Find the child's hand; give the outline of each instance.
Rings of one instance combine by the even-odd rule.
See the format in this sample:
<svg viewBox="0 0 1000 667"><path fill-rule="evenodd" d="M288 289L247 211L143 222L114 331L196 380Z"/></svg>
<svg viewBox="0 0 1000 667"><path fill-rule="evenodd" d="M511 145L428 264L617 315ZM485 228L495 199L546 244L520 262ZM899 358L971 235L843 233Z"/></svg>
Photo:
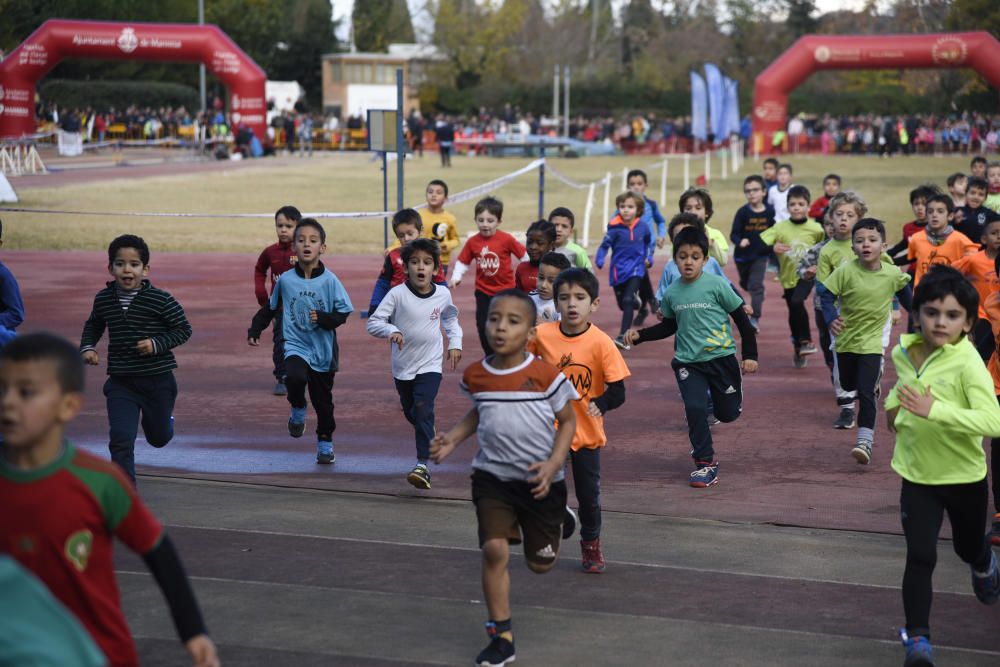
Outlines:
<svg viewBox="0 0 1000 667"><path fill-rule="evenodd" d="M142 339L136 345L136 351L141 356L150 356L154 354L155 349L151 339Z"/></svg>
<svg viewBox="0 0 1000 667"><path fill-rule="evenodd" d="M627 330L623 335L623 340L630 346L636 345L639 337L639 329L634 327Z"/></svg>
<svg viewBox="0 0 1000 667"><path fill-rule="evenodd" d="M196 667L220 667L221 664L213 641L206 634L200 634L190 639L185 643L185 647L191 658L192 665Z"/></svg>
<svg viewBox="0 0 1000 667"><path fill-rule="evenodd" d="M895 434L896 431L894 423L900 407L896 407L886 411L886 416L888 429Z"/></svg>
<svg viewBox="0 0 1000 667"><path fill-rule="evenodd" d="M99 356L96 350L88 350L82 353L82 358L85 364L90 365L99 365Z"/></svg>
<svg viewBox="0 0 1000 667"><path fill-rule="evenodd" d="M899 398L901 407L920 417L924 418L928 417L935 400L931 392L930 387L925 388L922 392L905 384L896 391Z"/></svg>
<svg viewBox="0 0 1000 667"><path fill-rule="evenodd" d="M740 248L745 248L749 246L751 241L747 238L743 238L740 242L738 246Z"/></svg>
<svg viewBox="0 0 1000 667"><path fill-rule="evenodd" d="M964 212L960 206L954 210L953 215L952 225L958 225L964 221Z"/></svg>
<svg viewBox="0 0 1000 667"><path fill-rule="evenodd" d="M892 319L892 324L895 325L899 323L901 319L901 311L897 310L893 310L891 315Z"/></svg>
<svg viewBox="0 0 1000 667"><path fill-rule="evenodd" d="M749 359L744 359L741 364L742 370L745 374L752 374L757 372L759 365L757 361Z"/></svg>
<svg viewBox="0 0 1000 667"><path fill-rule="evenodd" d="M249 346L259 346L259 338L253 337L248 337L247 342Z"/></svg>
<svg viewBox="0 0 1000 667"><path fill-rule="evenodd" d="M589 400L587 407L587 415L591 417L601 417L603 413L600 410L593 400Z"/></svg>
<svg viewBox="0 0 1000 667"><path fill-rule="evenodd" d="M844 323L843 318L839 317L832 322L828 326L830 333L835 336L839 336L842 331L844 327Z"/></svg>
<svg viewBox="0 0 1000 667"><path fill-rule="evenodd" d="M461 360L462 356L462 351L459 349L449 349L448 352L448 357L450 365L452 370L456 370Z"/></svg>
<svg viewBox="0 0 1000 667"><path fill-rule="evenodd" d="M787 252L791 249L790 245L783 243L779 242L774 244L773 249L776 254L783 254Z"/></svg>
<svg viewBox="0 0 1000 667"><path fill-rule="evenodd" d="M310 310L309 313L310 320L313 324L318 322L318 316L317 311L313 310Z"/></svg>
<svg viewBox="0 0 1000 667"><path fill-rule="evenodd" d="M662 248L666 245L667 241L667 238L668 237L664 236L659 238L656 241L656 247L658 248Z"/></svg>
<svg viewBox="0 0 1000 667"><path fill-rule="evenodd" d="M528 471L531 472L537 471L538 474L526 480L533 485L532 492L534 499L541 500L548 496L551 486L552 480L558 470L561 467L559 463L548 460L544 462L537 462L529 466Z"/></svg>
<svg viewBox="0 0 1000 667"><path fill-rule="evenodd" d="M745 304L742 307L742 308L745 314L749 316L753 316L753 311L752 306Z"/></svg>
<svg viewBox="0 0 1000 667"><path fill-rule="evenodd" d="M453 452L458 443L456 442L446 434L438 434L432 440L430 444L430 458L434 463L439 464Z"/></svg>
<svg viewBox="0 0 1000 667"><path fill-rule="evenodd" d="M817 270L817 266L811 266L803 271L802 276L803 280L810 280L816 277Z"/></svg>
<svg viewBox="0 0 1000 667"><path fill-rule="evenodd" d="M391 335L389 339L392 343L396 343L400 351L404 348L404 338L402 333L396 332Z"/></svg>
<svg viewBox="0 0 1000 667"><path fill-rule="evenodd" d="M448 285L450 289L454 289L458 287L461 283L461 279L452 279L448 284Z"/></svg>
<svg viewBox="0 0 1000 667"><path fill-rule="evenodd" d="M647 269L652 267L652 262L648 260L646 260L645 263L645 265Z"/></svg>

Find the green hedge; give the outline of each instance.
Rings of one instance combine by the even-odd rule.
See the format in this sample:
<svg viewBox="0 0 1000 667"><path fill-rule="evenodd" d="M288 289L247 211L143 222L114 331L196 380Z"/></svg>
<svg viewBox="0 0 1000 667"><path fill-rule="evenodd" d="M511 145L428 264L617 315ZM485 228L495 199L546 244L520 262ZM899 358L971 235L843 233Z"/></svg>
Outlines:
<svg viewBox="0 0 1000 667"><path fill-rule="evenodd" d="M103 111L112 107L122 110L133 104L143 107L157 108L163 106L177 107L183 105L191 112L200 109L200 97L198 91L191 87L181 84L150 81L80 80L46 79L37 88L43 102L53 102L62 107L83 109L89 107Z"/></svg>

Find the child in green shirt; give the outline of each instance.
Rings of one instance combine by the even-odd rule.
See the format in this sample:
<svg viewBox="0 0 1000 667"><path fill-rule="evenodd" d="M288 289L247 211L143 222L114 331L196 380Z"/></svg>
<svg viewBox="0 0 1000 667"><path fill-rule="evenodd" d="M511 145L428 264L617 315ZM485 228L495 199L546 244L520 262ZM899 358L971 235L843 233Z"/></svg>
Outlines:
<svg viewBox="0 0 1000 667"><path fill-rule="evenodd" d="M850 453L859 464L869 464L872 454L879 387L883 366L883 353L888 342L885 332L894 296L910 281L910 277L893 264L881 260L886 246L884 223L873 218L864 218L856 223L852 230L853 246L857 259L838 268L823 280L820 292L825 319L835 340L835 365L842 389L856 392L859 400L857 443ZM835 303L839 296L839 311Z"/></svg>
<svg viewBox="0 0 1000 667"><path fill-rule="evenodd" d="M813 354L818 350L812 342L808 313L805 304L815 281L811 278L800 278L797 272L799 262L810 249L825 237L823 229L817 222L808 219L810 196L809 190L803 186L796 185L789 189L787 201L790 219L778 221L775 225L761 233L760 238L762 242L773 247L779 258L779 278L788 308L788 320L794 352L793 361L796 368L804 368L806 364L806 355Z"/></svg>
<svg viewBox="0 0 1000 667"><path fill-rule="evenodd" d="M1000 572L984 530L988 509L987 465L982 445L983 435L1000 435L1000 411L993 390L993 381L967 337L977 316L978 294L956 269L937 264L924 276L914 293L912 305L921 333L903 335L891 355L899 379L885 401L888 425L897 435L891 466L902 478L900 506L907 551L902 590L906 627L900 632L906 652L906 664L932 664L929 621L938 534L946 511L951 524L954 550L963 561L970 564L974 594L984 604L995 604L1000 598Z"/></svg>
<svg viewBox="0 0 1000 667"><path fill-rule="evenodd" d="M551 211L547 220L556 227L556 242L554 251L564 255L569 259L573 267L592 270L592 265L585 249L581 246L572 241L575 219L574 213L570 209L563 207L557 207Z"/></svg>

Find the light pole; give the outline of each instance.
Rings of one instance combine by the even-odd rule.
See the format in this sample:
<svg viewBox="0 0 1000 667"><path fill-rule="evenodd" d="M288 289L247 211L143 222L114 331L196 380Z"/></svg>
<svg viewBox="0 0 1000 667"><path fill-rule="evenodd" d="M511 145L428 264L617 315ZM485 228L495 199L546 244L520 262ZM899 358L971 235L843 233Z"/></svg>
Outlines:
<svg viewBox="0 0 1000 667"><path fill-rule="evenodd" d="M207 112L206 95L206 70L203 61L199 66L199 85L201 108L203 114ZM204 0L198 0L198 21L199 25L204 25Z"/></svg>

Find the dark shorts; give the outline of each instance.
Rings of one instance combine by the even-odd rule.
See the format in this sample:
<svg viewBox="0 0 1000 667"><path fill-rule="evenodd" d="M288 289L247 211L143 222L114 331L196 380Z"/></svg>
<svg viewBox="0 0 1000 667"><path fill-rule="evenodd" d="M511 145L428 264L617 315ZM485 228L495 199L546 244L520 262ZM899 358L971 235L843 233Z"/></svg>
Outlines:
<svg viewBox="0 0 1000 667"><path fill-rule="evenodd" d="M553 482L549 494L542 500L533 499L531 492L532 485L526 482L501 480L493 475L476 469L472 475L472 497L477 513L479 542L480 548L489 539L506 538L509 544L521 544L523 534L524 552L526 559L539 564L550 564L556 559L559 549L567 495L565 481Z"/></svg>

